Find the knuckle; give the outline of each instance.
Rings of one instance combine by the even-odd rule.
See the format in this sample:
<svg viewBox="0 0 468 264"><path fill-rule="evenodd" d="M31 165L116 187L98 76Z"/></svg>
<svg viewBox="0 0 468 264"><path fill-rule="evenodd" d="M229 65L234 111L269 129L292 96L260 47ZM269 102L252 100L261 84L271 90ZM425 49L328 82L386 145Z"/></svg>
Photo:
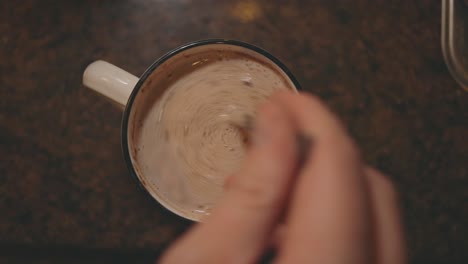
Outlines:
<svg viewBox="0 0 468 264"><path fill-rule="evenodd" d="M348 138L347 150L348 152L349 157L351 157L355 162L360 163L362 162L362 155L360 149L356 143L350 138Z"/></svg>
<svg viewBox="0 0 468 264"><path fill-rule="evenodd" d="M392 201L396 202L398 199L398 194L394 184L389 178L381 174L379 174L381 179L381 182L382 190L390 201Z"/></svg>
<svg viewBox="0 0 468 264"><path fill-rule="evenodd" d="M313 94L309 93L303 93L299 95L304 100L309 104L317 104L321 105L323 104L321 99L317 96Z"/></svg>
<svg viewBox="0 0 468 264"><path fill-rule="evenodd" d="M299 96L299 101L305 106L309 106L307 107L311 110L319 110L317 109L323 110L328 113L332 114L330 107L319 97L313 94L307 93L301 93Z"/></svg>
<svg viewBox="0 0 468 264"><path fill-rule="evenodd" d="M369 169L371 173L371 177L373 176L375 184L377 185L380 193L385 196L387 200L393 202L397 202L398 200L398 196L399 196L396 188L395 185L389 177L376 170L373 168L367 168Z"/></svg>
<svg viewBox="0 0 468 264"><path fill-rule="evenodd" d="M332 138L330 139L331 143L328 145L333 146L334 149L339 150L339 153L337 153L343 160L345 162L351 164L359 165L362 164L362 157L360 149L351 137L347 135L343 135L345 136L337 138Z"/></svg>

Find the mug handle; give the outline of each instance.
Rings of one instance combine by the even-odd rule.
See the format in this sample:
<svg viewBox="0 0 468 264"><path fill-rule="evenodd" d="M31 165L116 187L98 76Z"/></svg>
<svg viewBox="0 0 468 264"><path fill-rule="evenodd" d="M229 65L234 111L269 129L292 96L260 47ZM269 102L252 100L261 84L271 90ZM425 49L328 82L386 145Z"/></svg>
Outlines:
<svg viewBox="0 0 468 264"><path fill-rule="evenodd" d="M139 80L139 78L116 66L102 60L98 60L88 65L83 74L83 85L97 92L107 98L116 103L122 108L124 108L131 93Z"/></svg>

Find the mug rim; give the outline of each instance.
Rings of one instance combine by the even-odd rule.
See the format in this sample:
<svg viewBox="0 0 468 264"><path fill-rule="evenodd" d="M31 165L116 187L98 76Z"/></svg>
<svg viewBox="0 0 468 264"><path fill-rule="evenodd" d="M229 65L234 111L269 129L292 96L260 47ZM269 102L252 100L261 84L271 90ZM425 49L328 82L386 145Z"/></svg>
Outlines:
<svg viewBox="0 0 468 264"><path fill-rule="evenodd" d="M298 91L303 90L300 84L289 69L277 58L265 50L259 47L242 41L229 39L205 39L203 40L193 41L175 48L166 53L151 64L141 76L132 91L125 107L123 114L121 126L121 145L124 158L127 168L133 178L141 189L151 198L158 203L165 209L183 218L196 222L199 220L184 215L168 206L168 205L153 195L141 181L132 163L128 138L128 129L131 110L134 102L142 86L155 69L174 56L186 50L197 47L206 45L217 44L233 45L249 49L262 55L274 63L283 71L293 84Z"/></svg>

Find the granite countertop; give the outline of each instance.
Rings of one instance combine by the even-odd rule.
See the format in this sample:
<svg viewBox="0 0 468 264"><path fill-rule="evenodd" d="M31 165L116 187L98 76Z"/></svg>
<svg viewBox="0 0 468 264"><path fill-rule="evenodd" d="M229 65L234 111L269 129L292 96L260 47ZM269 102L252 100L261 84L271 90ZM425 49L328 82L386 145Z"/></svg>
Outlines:
<svg viewBox="0 0 468 264"><path fill-rule="evenodd" d="M208 38L229 38L243 40L263 47L282 59L307 90L320 96L340 114L361 146L366 160L392 177L400 192L411 262L416 263L459 263L468 261L468 206L468 170L468 96L451 77L444 62L440 45L440 1L314 1L300 0L284 1L250 0L223 1L215 0L183 1L161 0L97 1L25 1L0 1L0 263L75 263L97 263L121 261L148 263L191 224L168 212L140 191L127 172L120 150L120 129L121 111L81 85L81 74L87 64L96 59L105 59L139 76L153 60L171 49L190 41Z"/></svg>

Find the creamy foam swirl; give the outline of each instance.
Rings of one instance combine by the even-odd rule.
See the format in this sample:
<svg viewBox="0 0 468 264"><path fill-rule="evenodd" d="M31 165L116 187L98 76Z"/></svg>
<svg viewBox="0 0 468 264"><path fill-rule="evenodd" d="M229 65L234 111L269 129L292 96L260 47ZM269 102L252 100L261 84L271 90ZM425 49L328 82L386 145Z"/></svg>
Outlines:
<svg viewBox="0 0 468 264"><path fill-rule="evenodd" d="M224 179L238 170L245 155L244 135L232 124L245 114L254 116L257 107L269 97L275 90L292 89L289 80L280 75L277 70L258 61L239 56L214 60L205 59L192 62L193 69L174 80L161 97L148 111L139 131L136 160L138 161L140 173L146 176L156 188L161 199L169 206L183 212L193 219L199 219L210 211L222 194Z"/></svg>

